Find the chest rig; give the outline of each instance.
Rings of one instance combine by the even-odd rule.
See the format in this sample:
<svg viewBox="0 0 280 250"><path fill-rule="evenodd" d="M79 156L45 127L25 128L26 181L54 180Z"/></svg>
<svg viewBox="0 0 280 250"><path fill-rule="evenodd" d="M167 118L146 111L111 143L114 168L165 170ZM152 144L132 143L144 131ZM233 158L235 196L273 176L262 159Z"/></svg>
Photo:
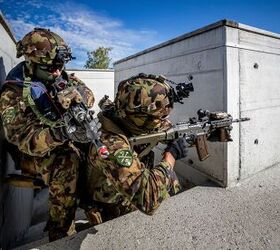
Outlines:
<svg viewBox="0 0 280 250"><path fill-rule="evenodd" d="M30 107L36 116L42 123L51 127L60 126L64 125L62 123L63 111L56 101L56 96L59 91L68 88L72 84L63 78L59 78L56 82L48 86L39 81L34 81L29 77L24 76L23 87L23 92L22 92L24 104L28 107Z"/></svg>

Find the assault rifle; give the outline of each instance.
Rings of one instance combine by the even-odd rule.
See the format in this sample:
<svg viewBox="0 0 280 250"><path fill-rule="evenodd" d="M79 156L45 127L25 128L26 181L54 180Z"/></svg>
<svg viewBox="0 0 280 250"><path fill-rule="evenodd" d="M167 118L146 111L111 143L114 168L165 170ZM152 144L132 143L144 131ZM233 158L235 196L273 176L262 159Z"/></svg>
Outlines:
<svg viewBox="0 0 280 250"><path fill-rule="evenodd" d="M233 119L231 115L227 113L223 112L212 112L205 110L200 109L197 113L198 118L190 118L188 122L180 122L170 128L166 131L162 132L158 132L150 134L137 136L129 138L130 143L132 147L139 145L145 145L147 146L139 155L140 160L144 156L148 154L159 142L165 143L170 141L175 140L181 137L185 137L190 147L192 146L196 146L197 151L200 161L202 161L206 159L210 156L208 150L207 144L207 140L210 141L227 142L232 140L230 133L232 129L232 123L243 122L251 119L247 117L238 119Z"/></svg>
<svg viewBox="0 0 280 250"><path fill-rule="evenodd" d="M70 107L64 115L64 119L66 126L66 130L69 136L74 135L78 129L81 129L83 138L85 135L87 140L95 145L99 156L102 158L106 158L110 155L105 145L103 145L99 139L98 132L98 127L97 123L96 118L93 117L93 112L87 108L83 102L82 102L71 106ZM77 140L80 142L82 141Z"/></svg>
<svg viewBox="0 0 280 250"><path fill-rule="evenodd" d="M53 93L57 98L62 107L66 110L63 114L64 123L68 137L74 141L81 143L85 143L89 142L93 143L96 147L98 154L101 158L106 158L110 155L105 145L102 144L99 138L98 131L98 123L97 118L93 118L94 111L88 109L86 105L83 100L83 90L79 90L79 86L64 88L65 84L64 80L60 80L53 84Z"/></svg>

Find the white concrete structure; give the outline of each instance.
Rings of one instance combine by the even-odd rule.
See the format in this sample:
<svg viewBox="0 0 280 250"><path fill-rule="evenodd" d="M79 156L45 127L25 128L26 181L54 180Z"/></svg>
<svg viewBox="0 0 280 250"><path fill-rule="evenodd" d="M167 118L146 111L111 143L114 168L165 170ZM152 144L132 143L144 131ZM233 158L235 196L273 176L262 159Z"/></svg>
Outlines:
<svg viewBox="0 0 280 250"><path fill-rule="evenodd" d="M13 33L11 29L5 19L1 11L0 12L0 36L1 40L0 47L0 80L1 86L6 76L6 75L20 60L16 58L16 47L15 45L16 41Z"/></svg>
<svg viewBox="0 0 280 250"><path fill-rule="evenodd" d="M211 110L221 110L229 112L235 118L250 116L251 121L233 125L233 130L232 134L234 142L226 144L218 143L213 143L209 146L211 157L203 162L199 162L195 150L191 150L188 158L177 164L177 171L182 175L189 177L190 166L223 186L235 185L239 181L280 162L280 138L279 127L280 119L279 115L280 111L280 35L255 28L228 20L223 20L153 47L119 61L115 63L115 80L116 86L119 81L141 72L149 74L163 74L170 79L179 82L185 81L188 73L193 76L193 83L195 90L186 101L184 105L178 104L172 117L173 121L185 120L195 115L197 109L204 108Z"/></svg>
<svg viewBox="0 0 280 250"><path fill-rule="evenodd" d="M68 74L69 73L73 73L78 77L93 91L95 98L95 103L93 108L96 112L96 113L100 110L98 106L98 102L104 95L108 95L112 100L114 97L114 70L112 69L103 69L105 70L99 69L67 69Z"/></svg>

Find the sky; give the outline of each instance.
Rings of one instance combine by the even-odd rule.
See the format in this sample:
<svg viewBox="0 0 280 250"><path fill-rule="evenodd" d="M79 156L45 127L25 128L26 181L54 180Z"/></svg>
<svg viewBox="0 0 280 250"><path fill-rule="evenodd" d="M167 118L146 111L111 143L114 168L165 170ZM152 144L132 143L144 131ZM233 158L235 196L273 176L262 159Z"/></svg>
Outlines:
<svg viewBox="0 0 280 250"><path fill-rule="evenodd" d="M270 31L280 33L280 0L234 0L207 0L143 0L139 1L127 0L81 0L77 1L31 0L0 0L0 9L6 18L18 40L35 27L41 27L48 28L60 35L70 46L76 59L67 64L67 68L83 68L87 58L87 51L92 51L101 46L113 48L110 54L113 62L148 48L222 19L227 19Z"/></svg>

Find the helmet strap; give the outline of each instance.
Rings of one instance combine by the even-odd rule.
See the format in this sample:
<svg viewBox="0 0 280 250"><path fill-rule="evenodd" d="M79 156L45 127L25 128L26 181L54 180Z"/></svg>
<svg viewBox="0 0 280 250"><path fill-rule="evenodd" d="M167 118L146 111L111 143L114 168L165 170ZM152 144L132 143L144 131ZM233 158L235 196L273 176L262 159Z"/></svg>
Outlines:
<svg viewBox="0 0 280 250"><path fill-rule="evenodd" d="M36 66L37 65L30 60L27 60L26 58L25 63L25 70L26 68L25 72L27 76L28 75L30 76L34 74Z"/></svg>

